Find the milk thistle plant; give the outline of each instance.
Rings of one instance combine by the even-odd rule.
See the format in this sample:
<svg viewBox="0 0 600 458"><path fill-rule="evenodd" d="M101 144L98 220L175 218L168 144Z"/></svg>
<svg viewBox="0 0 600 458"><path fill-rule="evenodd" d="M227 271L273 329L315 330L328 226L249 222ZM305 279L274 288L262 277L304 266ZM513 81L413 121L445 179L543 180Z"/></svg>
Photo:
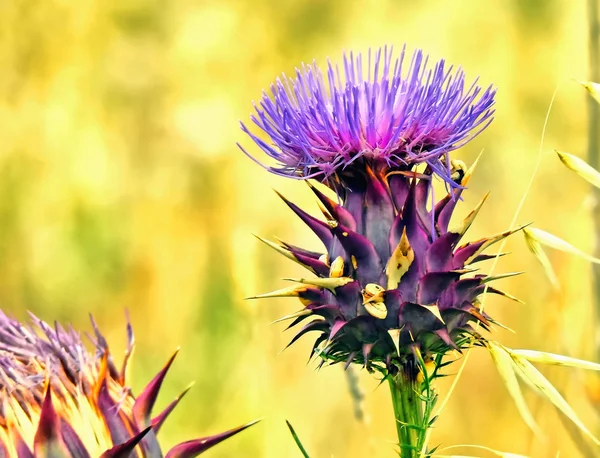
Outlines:
<svg viewBox="0 0 600 458"><path fill-rule="evenodd" d="M426 443L438 395L433 383L450 361L448 355L477 345L489 349L523 416L534 429L534 423L520 396L517 376L542 386L547 397L557 404L557 392L550 395L547 380L529 363L542 353L525 354L502 346L486 337L496 322L483 308L481 298L486 292L511 297L493 286L493 281L507 275L491 276L479 272L479 263L495 256L486 250L523 227L514 228L482 239L465 242L464 238L486 198L462 221L450 221L474 169L450 155L490 125L494 113L495 89L468 82L462 69L450 67L442 60L430 67L427 57L418 49L409 59L404 48L396 59L391 48L382 48L373 53L344 55L342 68L330 63L323 72L315 63L298 68L294 78L282 76L264 93L251 118L258 130L257 134L242 122L241 128L276 164L263 167L278 175L307 181L318 202L323 218L318 218L281 196L285 203L321 241L324 249L316 252L285 243L264 242L311 272L306 278L289 279L294 285L254 298L299 297L303 309L286 317L292 320L290 327L299 329L289 345L308 333L316 336L311 355L320 359L320 364L358 364L389 382L401 457L408 458L433 454ZM446 188L442 196L433 195L433 182L439 180ZM254 161L263 162L240 146Z"/></svg>
<svg viewBox="0 0 600 458"><path fill-rule="evenodd" d="M21 323L0 312L0 456L10 458L50 457L55 458L147 458L193 458L209 448L247 428L250 424L216 435L188 441L175 446L164 455L156 436L164 422L187 390L157 414L151 414L165 376L174 359L175 354L137 397L133 395L127 383L126 373L134 342L131 326L127 326L129 344L121 367L117 367L102 335L94 323L95 336L91 338L96 352L88 352L79 334L71 328L66 329L57 324L53 327L33 316L29 324Z"/></svg>

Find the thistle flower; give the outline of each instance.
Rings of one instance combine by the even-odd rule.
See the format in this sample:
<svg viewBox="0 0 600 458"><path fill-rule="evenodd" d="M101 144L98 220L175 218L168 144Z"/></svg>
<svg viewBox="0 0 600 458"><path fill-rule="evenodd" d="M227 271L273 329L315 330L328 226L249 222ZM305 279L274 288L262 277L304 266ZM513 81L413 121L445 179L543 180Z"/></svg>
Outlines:
<svg viewBox="0 0 600 458"><path fill-rule="evenodd" d="M397 170L410 170L416 164L425 162L452 185L449 152L463 145L487 126L492 120L495 90L490 86L484 91L475 83L466 87L464 73L460 68L455 71L441 60L428 70L428 59L419 49L413 54L407 72L403 75L405 48L398 59L393 60L393 50L386 47L377 51L373 57L368 52L366 74L363 74L363 55L344 57L343 80L338 67L329 63L325 76L315 62L296 70L296 78L289 78L284 75L271 86L271 96L265 92L251 120L270 137L272 144L267 143L254 134L242 123L242 128L260 147L267 154L279 162L278 167L268 167L270 171L280 175L325 180L334 174L338 179L352 174L355 169L364 169L365 162L377 167L387 167Z"/></svg>
<svg viewBox="0 0 600 458"><path fill-rule="evenodd" d="M484 340L475 323L487 330L493 321L481 308L478 298L483 292L505 294L488 284L495 278L474 272L476 264L492 257L483 252L491 245L507 237L512 231L460 244L485 199L461 223L450 225L451 216L474 169L450 159L449 152L463 145L492 121L495 90L491 86L484 91L476 84L466 87L463 71L447 69L443 60L427 71L427 58L417 50L405 75L402 71L404 50L395 62L388 48L369 54L365 79L361 55L344 59L344 80L335 66L328 64L326 91L323 76L316 64L297 71L296 78L279 80L272 88L272 96L264 95L252 121L270 137L271 145L241 126L262 150L281 164L267 169L279 175L318 180L335 191L333 199L311 184L325 220L318 219L283 197L284 202L317 235L325 249L316 253L287 243L264 242L308 269L315 277L292 279L297 285L257 297L298 297L305 308L287 317L293 320L289 328L304 324L289 344L308 333L318 333L312 352L328 362L358 363L389 376L404 457L420 451L424 432L430 424L427 415L436 399L428 382L437 376L444 354ZM448 194L436 202L432 190L433 177L441 177L447 185ZM426 402L425 413L414 395L416 390Z"/></svg>
<svg viewBox="0 0 600 458"><path fill-rule="evenodd" d="M148 384L139 396L134 396L127 385L126 372L134 344L134 338L131 326L127 325L128 345L122 367L116 367L106 342L93 321L95 336L91 338L96 353L88 352L78 333L70 327L66 329L57 324L52 327L32 315L31 324L22 324L0 312L0 455L4 457L72 457L76 458L159 457L163 455L156 436L163 423L187 390L179 396L157 415L151 414L163 380L175 356L171 357L165 366ZM177 445L165 455L169 458L191 458L249 426L245 425L217 435L189 441Z"/></svg>

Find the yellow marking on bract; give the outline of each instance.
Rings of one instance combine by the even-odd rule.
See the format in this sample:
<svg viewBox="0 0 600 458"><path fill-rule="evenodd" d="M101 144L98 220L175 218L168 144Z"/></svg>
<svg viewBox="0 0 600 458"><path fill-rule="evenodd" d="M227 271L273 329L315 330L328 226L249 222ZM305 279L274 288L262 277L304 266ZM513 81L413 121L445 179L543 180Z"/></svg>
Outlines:
<svg viewBox="0 0 600 458"><path fill-rule="evenodd" d="M345 231L343 231L342 234L344 237L348 237L349 233Z"/></svg>
<svg viewBox="0 0 600 458"><path fill-rule="evenodd" d="M386 275L388 280L387 285L388 290L397 288L401 279L408 270L414 259L414 251L409 242L406 232L406 228L405 226L400 240L398 244L387 263L385 270Z"/></svg>
<svg viewBox="0 0 600 458"><path fill-rule="evenodd" d="M482 152L481 152L476 159L469 168L465 172L461 182L461 186L466 186L469 180L474 172L475 169L481 156Z"/></svg>
<svg viewBox="0 0 600 458"><path fill-rule="evenodd" d="M450 228L449 231L450 232L461 235L461 236L465 234L468 229L469 229L480 210L483 205L487 199L490 193L489 192L484 195L482 199L477 205L469 214L464 220Z"/></svg>
<svg viewBox="0 0 600 458"><path fill-rule="evenodd" d="M363 304L377 302L383 302L384 300L385 289L381 286L375 283L371 283L366 285L364 289L361 292L363 299Z"/></svg>
<svg viewBox="0 0 600 458"><path fill-rule="evenodd" d="M438 320L444 324L446 324L445 323L442 317L438 306L436 305L422 305L422 307L426 309L432 313Z"/></svg>
<svg viewBox="0 0 600 458"><path fill-rule="evenodd" d="M388 333L391 338L397 352L398 356L400 355L400 345L399 347L400 342L399 342L401 330L399 329L390 329L389 328Z"/></svg>
<svg viewBox="0 0 600 458"><path fill-rule="evenodd" d="M329 256L326 252L325 254L321 255L318 259L326 265L329 266L330 264Z"/></svg>
<svg viewBox="0 0 600 458"><path fill-rule="evenodd" d="M356 257L353 255L351 255L351 262L355 270L358 269L358 263Z"/></svg>
<svg viewBox="0 0 600 458"><path fill-rule="evenodd" d="M364 304L365 309L370 315L374 317L382 320L387 317L387 308L384 302L381 301L377 302L368 302Z"/></svg>
<svg viewBox="0 0 600 458"><path fill-rule="evenodd" d="M334 278L338 278L343 276L344 270L344 260L342 256L338 256L331 264L330 269L329 276Z"/></svg>
<svg viewBox="0 0 600 458"><path fill-rule="evenodd" d="M572 170L594 186L600 189L600 173L585 161L571 154L555 150L561 161L566 167Z"/></svg>
<svg viewBox="0 0 600 458"><path fill-rule="evenodd" d="M527 227L530 224L525 224L514 229L506 231L488 238L480 247L480 248L473 253L469 258L465 260L465 266L471 262L480 254L486 249L490 246L523 229ZM473 243L473 242L462 246L467 246Z"/></svg>
<svg viewBox="0 0 600 458"><path fill-rule="evenodd" d="M334 219L333 217L322 203L318 200L317 199L317 204L320 210L323 214L327 222L334 221Z"/></svg>
<svg viewBox="0 0 600 458"><path fill-rule="evenodd" d="M334 229L338 227L339 223L335 220L332 217L331 219L327 219L327 224L328 224L330 228Z"/></svg>
<svg viewBox="0 0 600 458"><path fill-rule="evenodd" d="M333 292L337 288L345 285L355 281L351 278L347 277L332 278L328 277L326 278L313 278L309 279L305 278L300 278L296 279L290 278L286 278L283 280L315 286L323 288L327 288Z"/></svg>

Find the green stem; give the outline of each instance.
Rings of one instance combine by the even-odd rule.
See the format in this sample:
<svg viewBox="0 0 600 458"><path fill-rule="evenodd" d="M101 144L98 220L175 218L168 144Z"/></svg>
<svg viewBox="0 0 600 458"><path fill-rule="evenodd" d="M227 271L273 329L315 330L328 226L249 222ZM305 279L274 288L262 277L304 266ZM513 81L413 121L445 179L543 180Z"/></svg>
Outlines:
<svg viewBox="0 0 600 458"><path fill-rule="evenodd" d="M409 367L394 376L388 376L393 406L400 449L400 458L418 458L422 450L429 425L429 420L435 401L435 395L429 390L429 383L418 382L413 366L411 371Z"/></svg>

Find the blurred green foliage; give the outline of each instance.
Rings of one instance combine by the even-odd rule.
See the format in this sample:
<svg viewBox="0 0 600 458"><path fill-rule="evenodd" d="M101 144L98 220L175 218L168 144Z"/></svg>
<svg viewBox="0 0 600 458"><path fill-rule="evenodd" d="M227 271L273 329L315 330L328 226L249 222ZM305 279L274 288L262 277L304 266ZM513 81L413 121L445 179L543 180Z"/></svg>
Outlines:
<svg viewBox="0 0 600 458"><path fill-rule="evenodd" d="M62 0L9 0L0 3L0 297L4 308L23 319L28 309L48 321L58 319L88 329L88 314L93 313L117 352L125 345L125 309L129 310L138 341L132 379L137 390L150 378L179 344L183 347L159 402L166 403L194 379L198 382L160 434L166 444L223 430L261 416L266 421L209 452L214 457L244 456L277 458L299 456L283 419L290 419L315 457L393 456L394 425L387 395L368 374L360 374L366 395L366 422L355 421L344 375L339 367L316 371L306 364L310 341L277 355L289 338L269 322L296 309L294 302L244 302L243 297L281 287L280 277L292 276L297 268L259 244L251 235L278 236L298 244L316 244L270 190L274 187L309 208L317 209L304 185L269 175L235 148L236 141L257 152L237 128L261 93L282 70L289 74L301 61L339 59L343 49L364 50L386 44L414 46L465 67L468 75L499 87L496 121L488 131L454 156L471 163L482 148L486 148L462 211L467 212L488 189L493 193L472 231L473 237L506 229L535 164L545 112L557 83L561 85L545 139L545 153L557 147L582 156L585 146L585 94L569 78L586 79L585 3L564 1L428 1L370 0L359 2L243 0L146 0L69 2ZM504 288L528 302L526 308L491 299L485 307L518 334L497 333L507 345L565 352L582 358L593 355L588 264L563 254L551 253L564 290L555 293L519 238L515 236L499 269L529 271L525 278L505 280ZM574 446L550 407L534 404L543 427L552 432L550 444L537 443L518 416L485 353L473 357L454 398L434 430L433 443L474 443L535 456L573 456ZM593 244L586 185L568 174L549 152L519 220L532 221L590 252ZM589 382L559 370L553 375L585 420L594 422L585 389Z"/></svg>

